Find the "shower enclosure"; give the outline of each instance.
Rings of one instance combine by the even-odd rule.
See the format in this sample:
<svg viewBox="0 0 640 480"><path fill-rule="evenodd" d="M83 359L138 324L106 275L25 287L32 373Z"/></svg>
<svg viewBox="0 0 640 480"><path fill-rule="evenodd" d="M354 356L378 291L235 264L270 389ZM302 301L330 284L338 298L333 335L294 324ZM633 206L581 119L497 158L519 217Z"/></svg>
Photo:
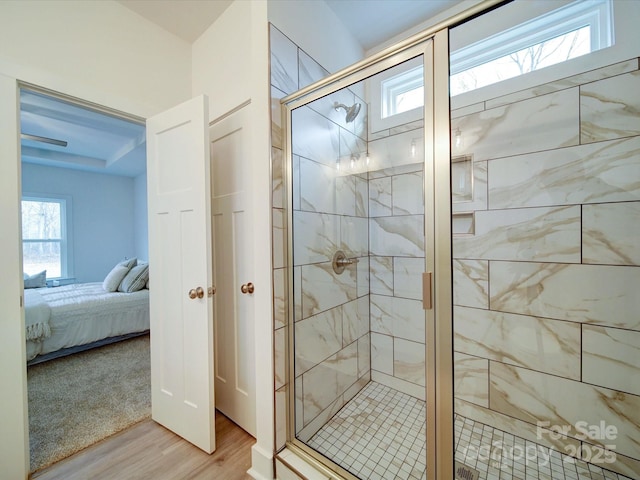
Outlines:
<svg viewBox="0 0 640 480"><path fill-rule="evenodd" d="M640 478L640 327L638 319L640 188L640 127L638 123L640 80L637 51L559 59L560 65L482 88L456 76L498 45L510 56L519 49L517 29L555 16L575 18L576 11L563 10L568 2L541 2L542 13L517 0L451 29L412 39L315 86L304 88L282 101L288 225L288 377L288 446L317 461L332 478L389 479L534 479L623 480ZM628 6L599 1L568 4L572 8L594 6L624 19ZM619 42L629 40L621 21ZM578 30L570 28L551 40Z"/></svg>
<svg viewBox="0 0 640 480"><path fill-rule="evenodd" d="M327 93L320 91L303 100L301 105L291 104L290 181L290 270L292 326L290 330L290 370L293 409L290 422L297 441L334 460L340 473L361 478L426 478L426 328L429 309L425 310L423 276L433 258L432 229L425 229L425 192L433 197L432 178L425 173L425 141L433 145L432 43L431 39L376 63L364 72L358 72ZM418 92L393 91L408 72L418 80ZM371 94L387 88L392 94L382 115L380 103L371 105ZM368 119L382 117L382 121L370 126Z"/></svg>

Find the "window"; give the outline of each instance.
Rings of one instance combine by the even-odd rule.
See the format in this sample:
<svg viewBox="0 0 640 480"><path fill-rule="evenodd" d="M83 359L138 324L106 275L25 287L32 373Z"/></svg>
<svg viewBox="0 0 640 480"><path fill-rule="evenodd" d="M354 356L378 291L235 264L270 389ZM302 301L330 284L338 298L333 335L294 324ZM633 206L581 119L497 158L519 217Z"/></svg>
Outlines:
<svg viewBox="0 0 640 480"><path fill-rule="evenodd" d="M419 66L401 73L381 82L383 103L382 114L382 118L384 118L406 112L423 105L424 97L423 66Z"/></svg>
<svg viewBox="0 0 640 480"><path fill-rule="evenodd" d="M24 196L22 200L22 230L23 252L23 270L30 275L46 270L48 278L58 278L65 277L70 274L68 249L67 220L67 214L70 207L70 199L45 197Z"/></svg>
<svg viewBox="0 0 640 480"><path fill-rule="evenodd" d="M451 92L452 96L572 59L612 45L613 39L611 0L583 0L574 2L477 42L459 49L451 54Z"/></svg>
<svg viewBox="0 0 640 480"><path fill-rule="evenodd" d="M612 7L611 0L578 0L510 28L501 31L492 36L458 49L451 53L450 66L451 95L453 96L571 59L613 45ZM423 67L404 66L404 71L394 72L380 83L380 120L372 117L372 127L388 128L392 117L398 115L396 124L405 123L406 113L423 106ZM372 101L376 100L375 89Z"/></svg>

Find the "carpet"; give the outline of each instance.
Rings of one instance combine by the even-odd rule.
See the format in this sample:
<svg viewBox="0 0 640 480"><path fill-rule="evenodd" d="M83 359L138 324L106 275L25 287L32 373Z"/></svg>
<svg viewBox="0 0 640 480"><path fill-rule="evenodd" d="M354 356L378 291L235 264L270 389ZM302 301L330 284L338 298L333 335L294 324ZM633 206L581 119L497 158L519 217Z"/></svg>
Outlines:
<svg viewBox="0 0 640 480"><path fill-rule="evenodd" d="M151 416L150 361L149 336L147 335L27 367L28 389L30 449L31 472L35 472L144 419Z"/></svg>

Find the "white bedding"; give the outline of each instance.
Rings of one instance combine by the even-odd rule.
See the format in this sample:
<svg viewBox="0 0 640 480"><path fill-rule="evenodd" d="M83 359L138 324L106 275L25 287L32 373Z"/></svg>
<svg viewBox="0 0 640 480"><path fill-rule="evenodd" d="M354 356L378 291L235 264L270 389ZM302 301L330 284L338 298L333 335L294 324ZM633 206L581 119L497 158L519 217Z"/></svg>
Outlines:
<svg viewBox="0 0 640 480"><path fill-rule="evenodd" d="M40 341L27 341L27 360L33 359L36 355L48 353L64 348L87 344L110 337L149 330L149 291L145 289L134 293L106 292L102 286L102 282L96 283L74 284L60 287L35 289L50 308L49 326L52 334ZM27 296L25 293L25 314L29 309Z"/></svg>

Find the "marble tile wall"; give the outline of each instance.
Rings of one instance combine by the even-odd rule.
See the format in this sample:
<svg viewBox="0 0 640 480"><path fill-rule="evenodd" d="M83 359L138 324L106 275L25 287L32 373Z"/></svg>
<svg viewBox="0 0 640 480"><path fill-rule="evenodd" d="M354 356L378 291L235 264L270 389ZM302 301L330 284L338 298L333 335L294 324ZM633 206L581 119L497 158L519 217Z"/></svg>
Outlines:
<svg viewBox="0 0 640 480"><path fill-rule="evenodd" d="M640 478L640 211L640 75L638 59L633 59L528 90L453 110L451 123L453 139L458 128L463 141L451 147L455 155L473 156L474 197L453 205L453 211L472 215L471 227L453 239L454 348L456 412L569 454L603 458L602 451L616 454L618 461L603 466L633 478ZM389 289L389 277L382 277L374 283L381 292ZM385 262L379 262L375 269L383 270ZM610 436L602 433L609 426Z"/></svg>
<svg viewBox="0 0 640 480"><path fill-rule="evenodd" d="M424 400L425 372L425 315L421 301L421 275L425 268L423 173L423 164L409 163L410 155L405 159L400 158L399 166L369 172L369 209L370 287L371 375L373 380ZM387 141L398 148L399 152L411 150L397 145L398 139L391 135L376 140L378 151L391 151L391 147L383 145ZM420 135L422 125L415 125L416 129L402 132L407 139ZM411 146L408 140L405 147Z"/></svg>
<svg viewBox="0 0 640 480"><path fill-rule="evenodd" d="M309 438L370 380L370 362L368 242L368 188L367 177L347 168L352 159L364 158L367 148L367 104L352 91L346 89L294 110L292 144L294 158L293 225L294 319L287 318L287 243L285 177L279 99L330 74L272 25L270 31L271 67L273 223L274 303L275 331L276 449L281 449L285 443L286 425L287 370L286 339L292 328L296 339L294 348L297 408L296 433L302 438ZM332 257L337 250L342 250L350 257L357 257L361 260L338 275L332 269ZM350 105L359 102L362 109L355 122L346 123L344 112L333 109L334 102Z"/></svg>

